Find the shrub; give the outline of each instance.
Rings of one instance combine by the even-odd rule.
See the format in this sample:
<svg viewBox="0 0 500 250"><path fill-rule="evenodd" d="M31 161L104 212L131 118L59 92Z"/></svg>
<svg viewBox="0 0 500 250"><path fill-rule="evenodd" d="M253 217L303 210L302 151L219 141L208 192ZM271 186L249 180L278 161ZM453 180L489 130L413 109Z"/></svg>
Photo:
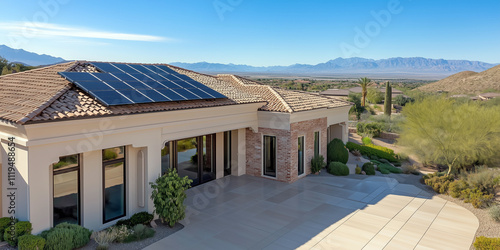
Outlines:
<svg viewBox="0 0 500 250"><path fill-rule="evenodd" d="M379 165L383 163L377 160L371 160L369 161L376 165Z"/></svg>
<svg viewBox="0 0 500 250"><path fill-rule="evenodd" d="M11 225L11 223L14 224L18 222L18 220L16 219L13 220L9 217L2 217L4 218L0 218L0 236L2 236L1 238L3 239L3 234L4 236L5 229Z"/></svg>
<svg viewBox="0 0 500 250"><path fill-rule="evenodd" d="M368 145L373 144L372 139L369 137L363 137L362 139L363 145Z"/></svg>
<svg viewBox="0 0 500 250"><path fill-rule="evenodd" d="M328 164L332 162L342 162L340 163L346 164L348 160L349 156L348 150L346 148L342 140L335 138L327 145L327 158Z"/></svg>
<svg viewBox="0 0 500 250"><path fill-rule="evenodd" d="M349 175L349 168L344 163L340 162L331 162L328 167L328 172L331 174L338 176L345 176Z"/></svg>
<svg viewBox="0 0 500 250"><path fill-rule="evenodd" d="M393 150L381 146L369 145L359 145L355 143L349 142L345 145L350 151L357 150L362 154L367 156L371 158L375 158L380 159L380 158L385 159L391 162L398 162L398 161L395 157Z"/></svg>
<svg viewBox="0 0 500 250"><path fill-rule="evenodd" d="M154 204L154 211L160 218L163 223L168 223L170 227L173 227L177 221L184 219L186 206L183 203L186 197L185 191L189 188L192 181L187 176L180 178L175 169L171 169L164 175L158 178L154 183L150 181L150 184L153 190L152 193L151 198Z"/></svg>
<svg viewBox="0 0 500 250"><path fill-rule="evenodd" d="M486 167L477 167L475 171L470 173L465 174L462 178L466 179L470 187L478 189L484 193L489 194L495 194L495 189L499 184L496 171L491 170Z"/></svg>
<svg viewBox="0 0 500 250"><path fill-rule="evenodd" d="M492 194L484 194L483 192L476 188L472 189L468 188L464 190L463 190L461 194L461 196L464 200L465 201L463 202L470 203L476 208L483 208L490 204L490 203L494 197Z"/></svg>
<svg viewBox="0 0 500 250"><path fill-rule="evenodd" d="M130 219L120 219L122 220L118 220L115 225L116 226L120 226L124 225L128 227L132 227L132 223Z"/></svg>
<svg viewBox="0 0 500 250"><path fill-rule="evenodd" d="M356 166L355 170L355 174L361 174L362 170L359 166Z"/></svg>
<svg viewBox="0 0 500 250"><path fill-rule="evenodd" d="M31 234L32 226L30 222L26 221L20 221L16 223L15 223L13 227L10 226L5 229L4 234L4 240L8 242L11 246L17 246L18 242L18 237L22 236L23 235ZM14 230L14 232L11 231Z"/></svg>
<svg viewBox="0 0 500 250"><path fill-rule="evenodd" d="M66 228L52 228L52 229L42 232L41 236L45 238L46 236L46 242L45 249L48 250L62 250L73 249L74 245L72 241L74 237L75 233L73 230Z"/></svg>
<svg viewBox="0 0 500 250"><path fill-rule="evenodd" d="M474 243L474 247L478 250L491 250L500 249L500 238L489 238L482 236L478 237L477 237L475 242Z"/></svg>
<svg viewBox="0 0 500 250"><path fill-rule="evenodd" d="M115 226L111 227L107 230L112 236L110 237L114 237L116 242L123 242L134 232L125 225L121 225L119 226Z"/></svg>
<svg viewBox="0 0 500 250"><path fill-rule="evenodd" d="M311 160L311 171L312 173L316 173L320 171L326 164L324 161L324 157L321 155L317 155L319 156L314 156Z"/></svg>
<svg viewBox="0 0 500 250"><path fill-rule="evenodd" d="M397 174L402 173L402 170L391 165L386 163L385 163L378 165L377 170L384 174L395 173Z"/></svg>
<svg viewBox="0 0 500 250"><path fill-rule="evenodd" d="M153 219L154 218L153 214L151 214L147 212L140 212L135 214L130 218L131 224L133 226L140 224L148 225Z"/></svg>
<svg viewBox="0 0 500 250"><path fill-rule="evenodd" d="M448 194L454 198L460 198L463 190L467 189L468 187L468 186L467 182L461 179L462 180L457 180L451 183L450 184L448 188Z"/></svg>
<svg viewBox="0 0 500 250"><path fill-rule="evenodd" d="M362 169L367 175L375 175L375 168L373 163L369 162L363 164Z"/></svg>
<svg viewBox="0 0 500 250"><path fill-rule="evenodd" d="M489 213L493 220L494 219L496 221L500 221L500 205L493 205L495 206L491 206L489 210Z"/></svg>
<svg viewBox="0 0 500 250"><path fill-rule="evenodd" d="M431 187L435 192L440 193L442 194L447 192L448 190L449 185L454 181L453 177L449 176L440 176L434 175L429 178L425 179L424 177L425 184Z"/></svg>
<svg viewBox="0 0 500 250"><path fill-rule="evenodd" d="M125 242L139 241L144 239L149 238L154 236L155 232L153 229L141 224L137 224L139 225L134 226L132 231L134 232L128 236L125 240Z"/></svg>
<svg viewBox="0 0 500 250"><path fill-rule="evenodd" d="M418 166L416 165L412 165L406 164L401 167L403 173L407 174L411 174L418 175L421 173L418 170Z"/></svg>
<svg viewBox="0 0 500 250"><path fill-rule="evenodd" d="M380 134L382 130L382 125L381 125L377 123L358 122L356 127L357 129L357 134L363 136L378 137Z"/></svg>
<svg viewBox="0 0 500 250"><path fill-rule="evenodd" d="M30 235L24 235L19 237L18 249L21 250L43 250L45 245L46 240L42 237L29 234Z"/></svg>
<svg viewBox="0 0 500 250"><path fill-rule="evenodd" d="M95 232L92 234L92 238L95 240L98 245L97 249L99 250L103 250L108 249L110 243L114 242L116 240L116 236L115 232L112 231L114 230L101 230L103 231Z"/></svg>
<svg viewBox="0 0 500 250"><path fill-rule="evenodd" d="M72 241L73 243L73 248L79 248L86 245L90 240L90 237L92 233L91 230L85 228L79 225L75 224L66 223L62 223L57 225L56 224L55 228L65 228L73 231L74 233Z"/></svg>

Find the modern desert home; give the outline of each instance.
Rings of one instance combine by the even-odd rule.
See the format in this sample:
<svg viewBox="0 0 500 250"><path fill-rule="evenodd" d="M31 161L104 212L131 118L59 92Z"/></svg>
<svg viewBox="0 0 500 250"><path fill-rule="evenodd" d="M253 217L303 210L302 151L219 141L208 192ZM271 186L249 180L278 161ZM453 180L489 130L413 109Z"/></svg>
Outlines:
<svg viewBox="0 0 500 250"><path fill-rule="evenodd" d="M76 223L94 230L102 229L139 211L153 211L150 183L170 168L176 168L181 176L188 176L196 186L229 175L251 175L286 182L292 182L310 173L310 159L317 154L326 155L326 144L335 137L347 140L348 132L346 124L351 103L328 97L276 88L233 75L206 75L164 64L135 64L74 61L0 77L0 126L1 150L2 216L12 216L9 206L15 205L15 216L22 220L29 220L33 225L33 234L62 222Z"/></svg>

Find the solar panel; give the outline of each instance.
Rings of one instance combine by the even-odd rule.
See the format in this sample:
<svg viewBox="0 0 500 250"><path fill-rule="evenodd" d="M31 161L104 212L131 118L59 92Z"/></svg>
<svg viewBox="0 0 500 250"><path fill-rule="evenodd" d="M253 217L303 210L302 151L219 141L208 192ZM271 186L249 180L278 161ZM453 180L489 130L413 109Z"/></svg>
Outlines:
<svg viewBox="0 0 500 250"><path fill-rule="evenodd" d="M164 65L153 65L110 63L94 62L96 63L90 63L100 70L102 73L74 72L60 72L58 73L107 106L133 104L161 102L195 100L228 98L203 84L185 75L180 74Z"/></svg>

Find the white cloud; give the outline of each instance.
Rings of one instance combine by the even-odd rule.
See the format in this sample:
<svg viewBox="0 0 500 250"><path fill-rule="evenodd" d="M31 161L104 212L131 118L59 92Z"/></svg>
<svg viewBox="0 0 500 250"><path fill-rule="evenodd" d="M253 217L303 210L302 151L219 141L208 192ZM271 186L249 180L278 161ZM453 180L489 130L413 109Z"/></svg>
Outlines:
<svg viewBox="0 0 500 250"><path fill-rule="evenodd" d="M164 37L148 35L138 34L121 33L105 31L93 30L85 28L65 26L55 24L28 22L0 22L0 30L10 31L9 35L16 35L28 38L39 37L48 37L52 38L57 37L73 37L97 39L121 40L130 41L160 42L163 41L173 41L173 39Z"/></svg>

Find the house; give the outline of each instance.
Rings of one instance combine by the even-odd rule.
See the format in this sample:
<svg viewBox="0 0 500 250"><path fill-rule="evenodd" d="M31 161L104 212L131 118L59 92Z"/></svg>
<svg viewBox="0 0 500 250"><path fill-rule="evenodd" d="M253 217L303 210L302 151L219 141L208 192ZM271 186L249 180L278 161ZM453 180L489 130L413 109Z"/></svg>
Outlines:
<svg viewBox="0 0 500 250"><path fill-rule="evenodd" d="M495 93L489 92L491 93L484 93L477 96L482 100L489 100L500 97L500 93Z"/></svg>
<svg viewBox="0 0 500 250"><path fill-rule="evenodd" d="M351 103L333 98L272 87L233 75L205 75L169 65L157 64L135 64L74 61L0 77L0 115L2 202L2 216L15 216L21 220L30 220L35 234L62 222L76 223L94 230L103 229L139 211L153 211L150 183L171 168L176 168L180 176L187 176L193 180L193 185L199 185L229 175L250 175L285 182L294 182L310 173L310 161L314 155L326 155L326 145L333 137L348 141L347 120ZM15 205L15 214L8 208Z"/></svg>
<svg viewBox="0 0 500 250"><path fill-rule="evenodd" d="M352 87L354 88L346 89L329 89L325 91L320 92L320 95L322 95L337 98L347 99L347 98L350 93L361 94L362 92L362 88L360 87ZM400 95L403 95L403 91L393 88L392 91L392 96L393 100L396 96ZM385 88L377 88L381 93L385 94Z"/></svg>

